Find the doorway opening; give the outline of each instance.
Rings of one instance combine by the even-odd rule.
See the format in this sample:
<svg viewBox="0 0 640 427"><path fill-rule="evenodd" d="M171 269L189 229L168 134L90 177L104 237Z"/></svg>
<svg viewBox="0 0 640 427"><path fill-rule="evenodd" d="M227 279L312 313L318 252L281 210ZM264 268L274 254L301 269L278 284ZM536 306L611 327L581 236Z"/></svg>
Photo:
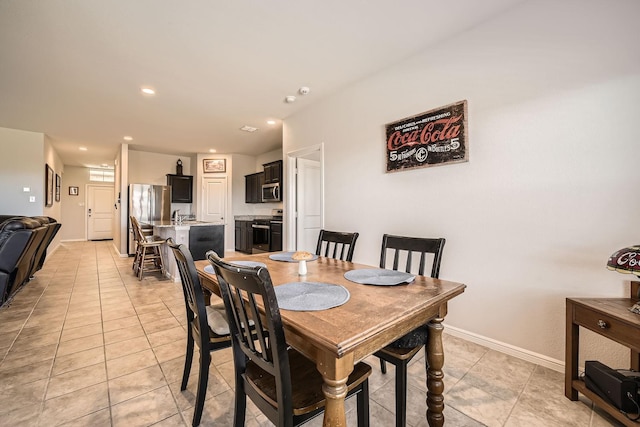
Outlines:
<svg viewBox="0 0 640 427"><path fill-rule="evenodd" d="M319 232L324 226L324 147L322 143L308 148L288 152L287 159L288 194L285 211L287 228L285 237L286 247L290 250L315 252Z"/></svg>

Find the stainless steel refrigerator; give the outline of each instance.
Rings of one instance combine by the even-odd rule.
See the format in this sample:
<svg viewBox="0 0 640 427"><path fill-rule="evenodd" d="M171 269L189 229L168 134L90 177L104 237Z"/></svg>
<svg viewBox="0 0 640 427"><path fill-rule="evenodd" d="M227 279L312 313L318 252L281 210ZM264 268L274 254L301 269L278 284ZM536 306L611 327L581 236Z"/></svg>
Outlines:
<svg viewBox="0 0 640 427"><path fill-rule="evenodd" d="M133 216L142 224L152 221L170 221L171 207L171 186L144 184L129 184L129 217ZM135 249L132 226L129 219L129 238L128 253L131 255L135 253Z"/></svg>

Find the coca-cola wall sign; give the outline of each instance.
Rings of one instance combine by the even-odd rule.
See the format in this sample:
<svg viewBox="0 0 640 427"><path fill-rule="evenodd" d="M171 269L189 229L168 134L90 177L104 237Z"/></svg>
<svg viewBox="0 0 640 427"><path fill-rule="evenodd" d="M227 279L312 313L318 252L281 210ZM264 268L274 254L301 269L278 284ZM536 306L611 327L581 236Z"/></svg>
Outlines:
<svg viewBox="0 0 640 427"><path fill-rule="evenodd" d="M387 150L387 172L393 172L407 169L425 167L468 161L467 118L467 101L463 100L385 125L386 129Z"/></svg>

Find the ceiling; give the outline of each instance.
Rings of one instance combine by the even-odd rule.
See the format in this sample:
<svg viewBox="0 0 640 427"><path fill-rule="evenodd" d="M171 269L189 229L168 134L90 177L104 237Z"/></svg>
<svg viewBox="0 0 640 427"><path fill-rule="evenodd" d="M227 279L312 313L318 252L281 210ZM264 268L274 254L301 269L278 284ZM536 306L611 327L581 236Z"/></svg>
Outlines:
<svg viewBox="0 0 640 427"><path fill-rule="evenodd" d="M433 44L442 42L524 0L459 0L455 2L428 0L365 1L245 0L234 1L184 0L50 0L44 1L0 0L0 127L46 133L66 165L83 166L112 164L124 136L131 136L130 149L184 155L209 152L257 155L280 148L282 141L282 121L299 110L363 78L408 57ZM155 88L155 96L142 95L141 87ZM240 130L245 124L259 129L251 134ZM311 89L306 96L297 92L303 85ZM285 103L285 96L296 96L296 102ZM265 123L269 119L277 121L275 125Z"/></svg>

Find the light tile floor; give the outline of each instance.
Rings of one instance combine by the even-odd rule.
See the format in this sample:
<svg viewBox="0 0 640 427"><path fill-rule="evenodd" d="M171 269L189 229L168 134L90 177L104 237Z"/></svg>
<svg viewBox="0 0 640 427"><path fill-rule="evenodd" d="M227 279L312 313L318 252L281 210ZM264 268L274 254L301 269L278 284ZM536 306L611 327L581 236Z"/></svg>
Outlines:
<svg viewBox="0 0 640 427"><path fill-rule="evenodd" d="M131 270L131 259L117 257L111 241L63 243L49 258L44 267L16 296L7 307L0 309L0 426L191 426L197 369L197 357L187 391L179 391L185 350L184 303L180 286L151 273L139 282ZM451 426L608 426L617 424L586 400L571 402L564 397L562 374L445 334L445 424ZM214 352L202 426L231 426L233 417L233 366L230 350ZM368 358L375 371L370 379L371 426L394 426L394 405L393 366L385 376L379 372L377 359ZM424 360L422 356L410 366L407 415L410 426L426 427L425 378ZM246 426L270 425L254 406L249 405ZM347 401L349 425L355 425L355 402ZM321 419L317 418L308 425L321 426Z"/></svg>

